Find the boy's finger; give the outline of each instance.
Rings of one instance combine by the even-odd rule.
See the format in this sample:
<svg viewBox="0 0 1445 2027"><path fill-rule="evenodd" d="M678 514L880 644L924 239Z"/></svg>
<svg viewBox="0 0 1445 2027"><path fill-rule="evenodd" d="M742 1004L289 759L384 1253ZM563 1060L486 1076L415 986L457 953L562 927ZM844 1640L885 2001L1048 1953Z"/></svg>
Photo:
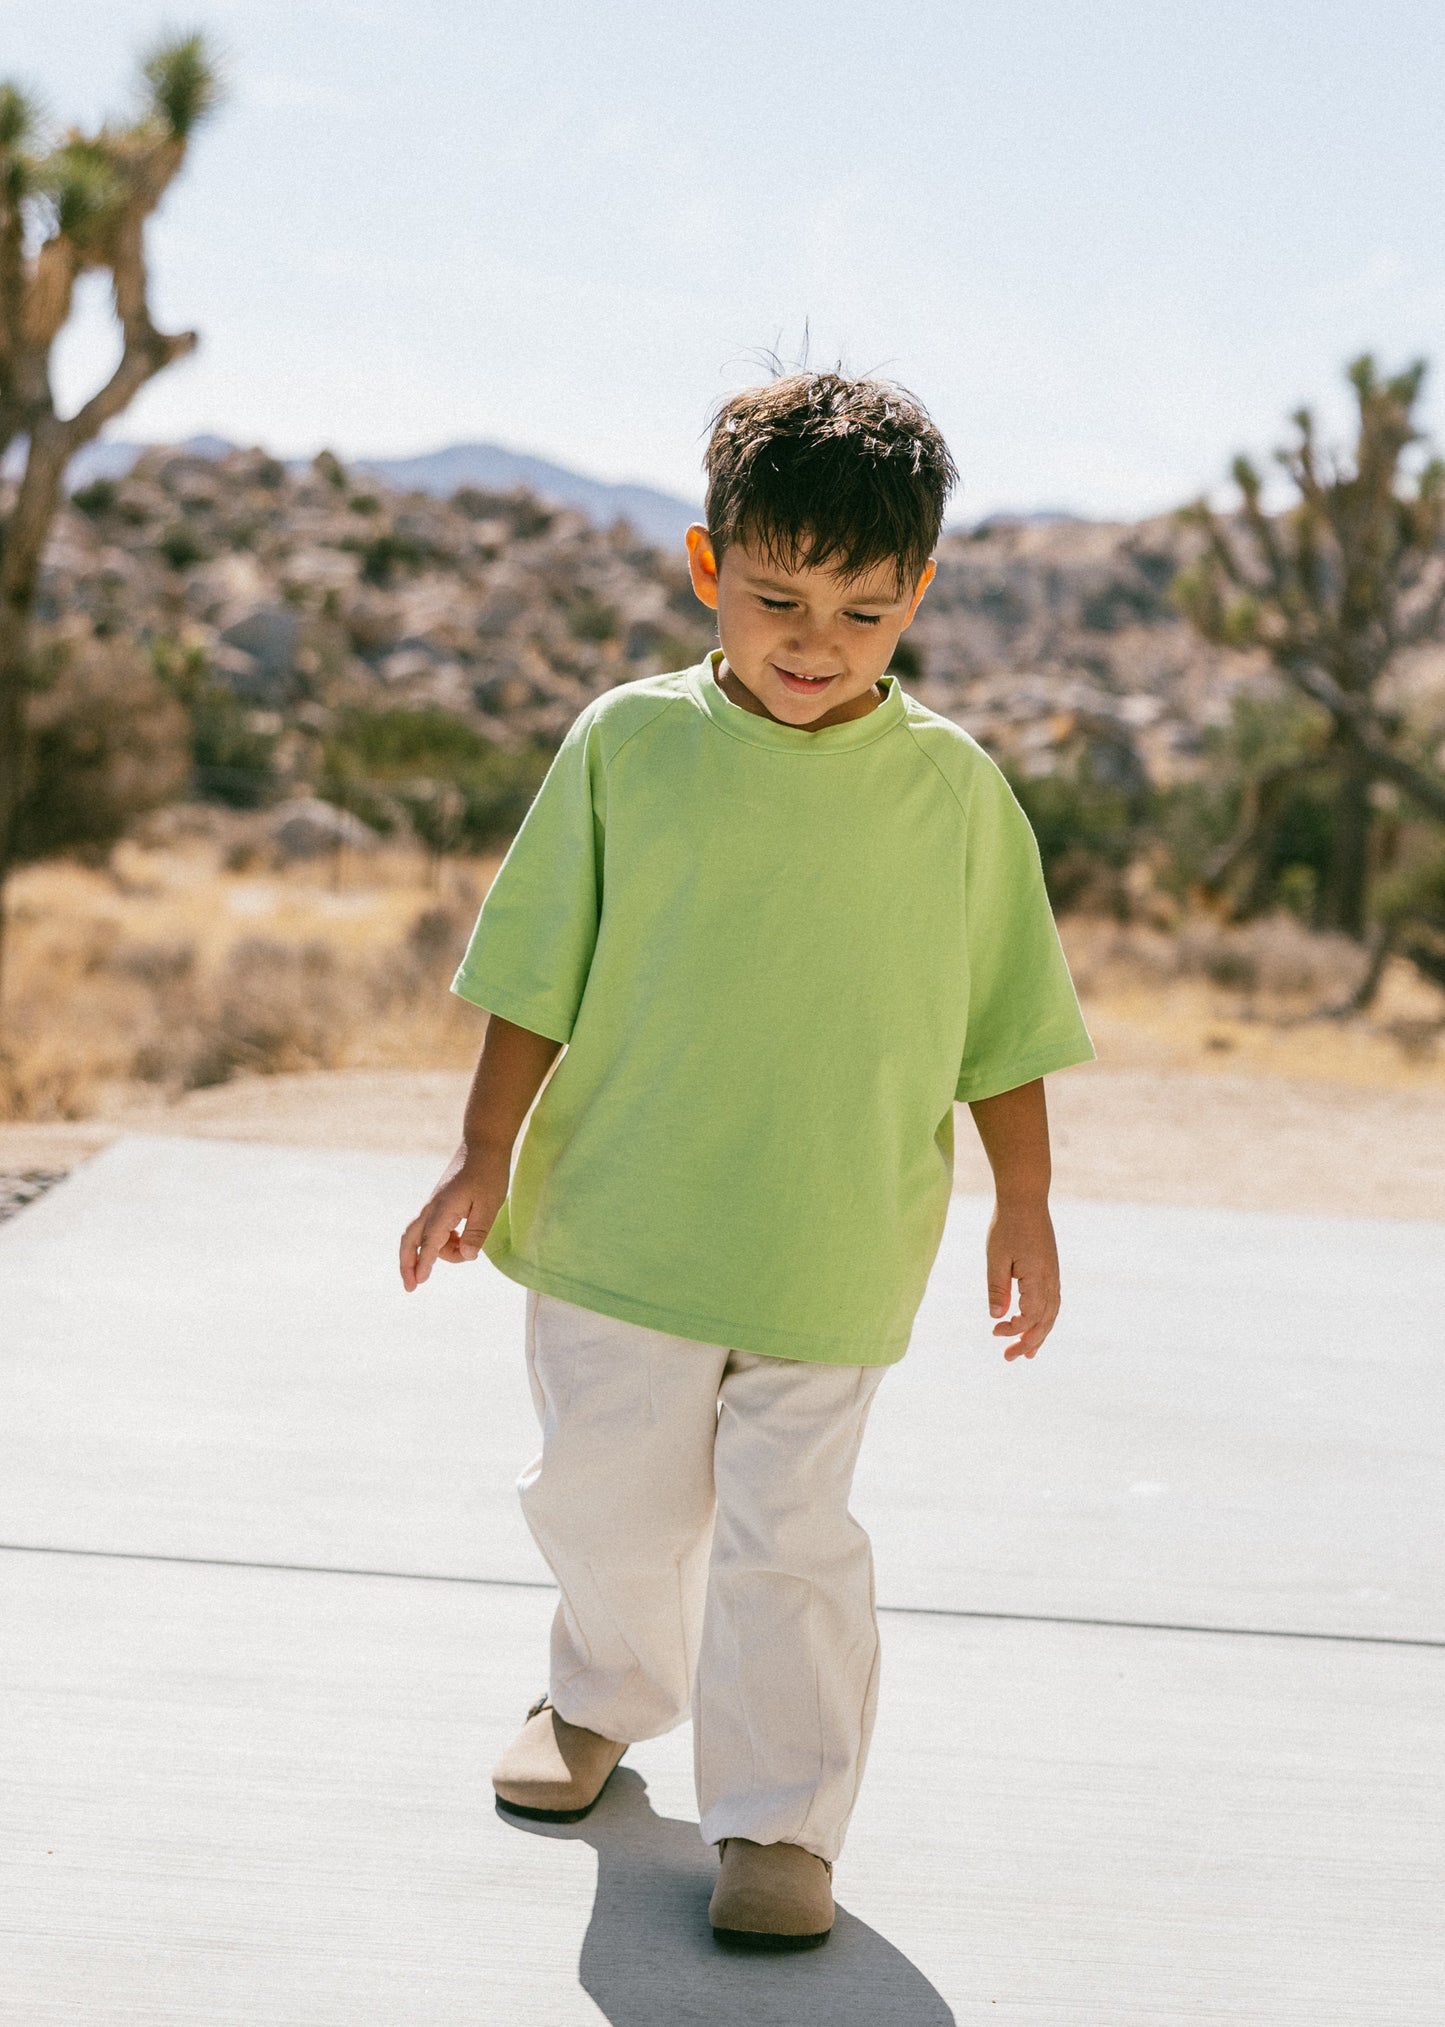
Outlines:
<svg viewBox="0 0 1445 2027"><path fill-rule="evenodd" d="M1047 1315L1043 1317L1031 1319L1022 1316L1009 1319L1007 1329L997 1329L994 1334L1012 1336L1018 1339L1032 1342L1037 1346L1050 1333L1057 1316Z"/></svg>
<svg viewBox="0 0 1445 2027"><path fill-rule="evenodd" d="M1030 1325L1046 1316L1056 1316L1059 1308L1060 1294L1057 1283L1051 1279L1046 1280L1033 1276L1026 1276L1019 1281L1019 1310Z"/></svg>
<svg viewBox="0 0 1445 2027"><path fill-rule="evenodd" d="M425 1212L408 1224L401 1237L399 1251L399 1262L403 1284L410 1290L415 1284L416 1255L425 1223Z"/></svg>
<svg viewBox="0 0 1445 2027"><path fill-rule="evenodd" d="M1019 1334L1015 1343L1005 1347L1005 1359L1011 1360L1021 1356L1032 1358L1041 1345L1048 1333L1048 1324L1035 1324Z"/></svg>
<svg viewBox="0 0 1445 2027"><path fill-rule="evenodd" d="M1054 1320L1051 1316L1046 1320L1040 1320L1021 1332L1014 1344L1005 1348L1005 1359L1010 1361L1020 1356L1032 1358L1048 1336Z"/></svg>
<svg viewBox="0 0 1445 2027"><path fill-rule="evenodd" d="M415 1278L418 1283L426 1282L432 1267L450 1235L450 1224L434 1214L423 1230L417 1250L415 1269Z"/></svg>
<svg viewBox="0 0 1445 2027"><path fill-rule="evenodd" d="M1006 1315L1011 1305L1013 1285L1012 1261L989 1262L987 1280L989 1311L992 1316L999 1317Z"/></svg>
<svg viewBox="0 0 1445 2027"><path fill-rule="evenodd" d="M1012 1314L1005 1316L1000 1324L995 1326L995 1334L1010 1327L1020 1330L1033 1327L1041 1323L1051 1324L1058 1314L1059 1302L1056 1294L1037 1291L1020 1284L1018 1303Z"/></svg>

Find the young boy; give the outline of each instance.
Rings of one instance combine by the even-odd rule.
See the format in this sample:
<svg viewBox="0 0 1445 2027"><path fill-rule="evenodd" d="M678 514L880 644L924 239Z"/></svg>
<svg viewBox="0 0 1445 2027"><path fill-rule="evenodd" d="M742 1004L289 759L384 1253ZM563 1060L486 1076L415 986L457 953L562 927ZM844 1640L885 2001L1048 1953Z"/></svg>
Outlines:
<svg viewBox="0 0 1445 2027"><path fill-rule="evenodd" d="M588 705L571 729L487 897L452 989L491 1013L457 1152L400 1248L406 1288L481 1251L527 1290L527 1359L543 1450L519 1482L525 1516L562 1592L552 1632L550 1687L493 1773L499 1806L519 1816L572 1822L590 1810L628 1745L692 1719L701 1833L722 1855L709 1915L718 1938L769 1949L820 1944L833 1924L831 1877L865 1764L879 1678L870 1545L847 1505L863 1425L883 1371L903 1355L949 1206L955 1099L969 1102L996 1180L986 1290L1005 1358L1034 1358L1059 1309L1043 1075L1093 1056L1047 904L1033 834L997 767L965 732L904 695L888 664L927 587L954 466L940 434L912 397L882 382L807 371L736 396L719 410L707 452L707 519L687 532L693 587L717 615L721 647L691 670L625 683Z"/></svg>

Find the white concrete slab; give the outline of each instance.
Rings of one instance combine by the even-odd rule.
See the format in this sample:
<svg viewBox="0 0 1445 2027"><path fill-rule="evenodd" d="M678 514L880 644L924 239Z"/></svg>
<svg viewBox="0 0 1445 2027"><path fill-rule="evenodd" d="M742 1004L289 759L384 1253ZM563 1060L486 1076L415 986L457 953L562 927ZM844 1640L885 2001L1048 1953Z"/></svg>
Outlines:
<svg viewBox="0 0 1445 2027"><path fill-rule="evenodd" d="M981 1310L982 1200L959 1198L910 1353L882 1388L860 1473L857 1509L874 1534L884 1603L1439 1639L1445 1636L1445 1226L1082 1203L1058 1207L1066 1280L1066 1318L1038 1361L1005 1367ZM425 1290L406 1297L394 1269L399 1231L434 1178L434 1160L178 1139L121 1141L0 1231L0 1540L538 1580L544 1573L517 1514L512 1482L535 1444L519 1351L522 1293L485 1265L439 1270Z"/></svg>
<svg viewBox="0 0 1445 2027"><path fill-rule="evenodd" d="M1031 2027L1437 2027L1445 1957L1440 1918L1445 1650L1380 1641L1441 1638L1441 1227L1064 1205L1068 1323L1034 1367L1004 1367L979 1311L980 1202L959 1203L910 1355L881 1391L857 1502L878 1544L886 1615L883 1693L874 1756L838 1882L844 1916L827 1952L774 1964L718 1955L704 1926L711 1862L695 1832L687 1732L636 1750L598 1814L573 1830L523 1832L491 1812L485 1768L541 1681L550 1598L522 1530L510 1483L534 1442L518 1349L521 1294L485 1267L443 1272L418 1299L401 1293L393 1253L433 1161L138 1139L108 1152L0 1232L0 1538L33 1546L0 1554L0 2020L21 2026L558 2027L600 2019L626 2027L934 2027L988 2021ZM952 1609L1262 1625L1283 1638L949 1617ZM247 1560L464 1574L497 1584L246 1568Z"/></svg>
<svg viewBox="0 0 1445 2027"><path fill-rule="evenodd" d="M712 1863L694 1827L687 1731L635 1750L597 1814L574 1829L522 1831L491 1811L484 1770L537 1682L551 1602L545 1594L430 1583L1 1554L0 2019L34 2027L564 2027L607 2020L619 2027L1175 2027L1438 2027L1445 1961L1439 1910L1445 1659L1437 1651L894 1616L886 1621L882 1704L872 1763L837 1880L843 1916L827 1951L777 1963L717 1954L704 1926Z"/></svg>

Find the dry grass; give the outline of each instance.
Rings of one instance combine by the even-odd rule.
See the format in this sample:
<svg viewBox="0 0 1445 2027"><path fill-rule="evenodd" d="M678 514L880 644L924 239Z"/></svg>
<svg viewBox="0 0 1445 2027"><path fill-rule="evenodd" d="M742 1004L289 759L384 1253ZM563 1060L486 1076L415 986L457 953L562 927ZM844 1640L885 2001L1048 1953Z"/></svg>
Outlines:
<svg viewBox="0 0 1445 2027"><path fill-rule="evenodd" d="M1333 1012L1348 1003L1365 969L1365 954L1346 937L1313 935L1288 914L1239 925L1223 925L1198 917L1171 931L1075 916L1062 923L1063 938L1101 1059L1115 1068L1221 1071L1360 1086L1445 1090L1445 995L1402 960L1388 964L1372 1006L1364 1013L1340 1017Z"/></svg>
<svg viewBox="0 0 1445 2027"><path fill-rule="evenodd" d="M441 1070L470 1068L479 1040L479 1016L446 990L497 858L430 863L413 849L385 849L286 866L267 853L253 820L173 813L144 840L122 844L104 869L59 860L30 867L15 878L0 1032L0 1120L89 1119L251 1075L322 1070ZM1321 1020L1319 1008L1347 1000L1361 972L1361 952L1343 939L1313 937L1287 916L1232 929L1197 920L1174 932L1082 918L1065 920L1064 936L1103 1063L1120 1069L1221 1071L1376 1087L1445 1089L1445 998L1402 963L1391 968L1369 1015Z"/></svg>
<svg viewBox="0 0 1445 2027"><path fill-rule="evenodd" d="M461 1067L475 1058L479 1016L446 990L497 860L452 860L436 868L414 850L380 851L291 866L264 863L217 825L161 844L124 843L103 870L58 860L26 868L13 880L0 1033L0 1119L79 1119L133 1100L148 1086L157 1097L218 1084L240 1074L340 1068Z"/></svg>

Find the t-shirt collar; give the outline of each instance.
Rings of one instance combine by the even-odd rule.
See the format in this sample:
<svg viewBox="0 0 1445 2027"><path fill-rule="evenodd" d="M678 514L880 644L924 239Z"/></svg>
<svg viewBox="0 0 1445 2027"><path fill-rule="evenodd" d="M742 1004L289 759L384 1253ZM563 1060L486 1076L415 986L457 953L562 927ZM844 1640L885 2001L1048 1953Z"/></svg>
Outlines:
<svg viewBox="0 0 1445 2027"><path fill-rule="evenodd" d="M742 741L777 751L821 754L848 751L884 736L904 720L906 702L896 675L886 674L879 680L885 696L876 708L863 716L814 731L786 725L748 711L730 700L716 682L716 670L722 659L722 649L714 649L687 674L695 700L721 730Z"/></svg>

